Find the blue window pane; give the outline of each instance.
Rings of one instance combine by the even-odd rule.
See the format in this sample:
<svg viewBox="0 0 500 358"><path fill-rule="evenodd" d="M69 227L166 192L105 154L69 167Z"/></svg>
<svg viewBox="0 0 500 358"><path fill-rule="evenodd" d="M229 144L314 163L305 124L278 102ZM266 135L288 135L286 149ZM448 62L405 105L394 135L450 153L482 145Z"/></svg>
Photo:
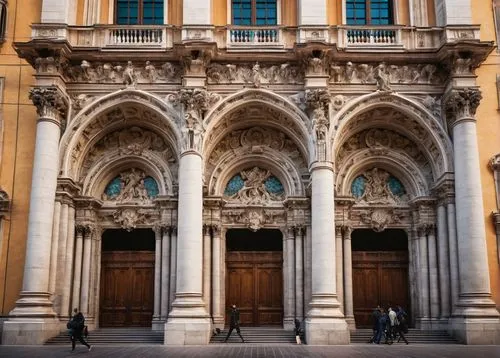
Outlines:
<svg viewBox="0 0 500 358"><path fill-rule="evenodd" d="M232 178L230 180L226 186L224 193L225 196L232 196L235 194L244 187L244 181L239 173Z"/></svg>
<svg viewBox="0 0 500 358"><path fill-rule="evenodd" d="M355 198L359 198L362 197L365 191L365 185L366 179L364 176L360 175L361 176L356 177L352 183L351 186L351 190L352 194Z"/></svg>
<svg viewBox="0 0 500 358"><path fill-rule="evenodd" d="M147 193L149 197L154 197L158 196L159 192L158 184L157 183L154 178L150 177L152 176L146 176L148 177L144 178L144 185L146 189Z"/></svg>
<svg viewBox="0 0 500 358"><path fill-rule="evenodd" d="M121 177L117 176L109 182L105 189L105 193L107 197L111 199L114 198L120 194L122 186L121 184L122 182Z"/></svg>
<svg viewBox="0 0 500 358"><path fill-rule="evenodd" d="M264 183L265 187L268 192L272 194L279 195L284 194L284 189L282 184L277 177L274 176L270 176Z"/></svg>
<svg viewBox="0 0 500 358"><path fill-rule="evenodd" d="M391 175L388 180L388 186L391 192L396 196L400 197L407 193L402 183L395 177Z"/></svg>

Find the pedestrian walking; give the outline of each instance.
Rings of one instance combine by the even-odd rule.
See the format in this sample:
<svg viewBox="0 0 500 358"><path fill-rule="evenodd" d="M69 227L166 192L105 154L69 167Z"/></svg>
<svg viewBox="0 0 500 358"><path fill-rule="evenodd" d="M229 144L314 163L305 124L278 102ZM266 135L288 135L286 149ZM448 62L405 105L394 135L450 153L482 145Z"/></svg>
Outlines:
<svg viewBox="0 0 500 358"><path fill-rule="evenodd" d="M239 309L235 306L237 305L233 304L230 313L230 326L229 331L224 341L225 343L228 340L233 330L236 329L236 331L240 338L243 343L245 342L241 334L240 329L240 314Z"/></svg>
<svg viewBox="0 0 500 358"><path fill-rule="evenodd" d="M297 319L296 318L294 322L295 324L295 329L296 343L298 344L302 344L300 336L302 331L301 328L301 322Z"/></svg>
<svg viewBox="0 0 500 358"><path fill-rule="evenodd" d="M380 306L381 305L377 305L377 307L373 310L372 315L373 326L372 327L373 334L368 343L376 343L376 341L378 333L378 329L379 323L378 323L380 315L381 315Z"/></svg>
<svg viewBox="0 0 500 358"><path fill-rule="evenodd" d="M398 324L396 327L397 334L399 335L398 339L397 343L398 342L402 339L406 344L410 344L409 343L405 336L405 333L408 333L408 323L407 314L401 306L397 306L397 312L396 310Z"/></svg>
<svg viewBox="0 0 500 358"><path fill-rule="evenodd" d="M396 338L396 336L395 338L396 332L396 325L400 323L397 320L397 316L396 312L391 308L393 307L389 307L388 310L389 323L388 327L389 325L388 331L389 329L389 335L392 341L393 340Z"/></svg>
<svg viewBox="0 0 500 358"><path fill-rule="evenodd" d="M75 350L76 340L79 340L81 344L86 346L89 352L93 347L84 340L83 335L85 327L85 319L82 313L76 308L74 310L74 314L70 321L68 322L67 327L70 331L72 346L72 352Z"/></svg>

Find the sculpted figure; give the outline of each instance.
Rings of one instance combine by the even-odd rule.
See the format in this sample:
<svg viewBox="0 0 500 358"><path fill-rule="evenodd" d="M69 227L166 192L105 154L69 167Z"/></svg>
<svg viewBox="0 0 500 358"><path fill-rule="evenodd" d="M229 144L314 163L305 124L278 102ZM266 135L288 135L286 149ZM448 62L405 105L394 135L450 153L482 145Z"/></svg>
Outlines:
<svg viewBox="0 0 500 358"><path fill-rule="evenodd" d="M377 86L377 90L382 91L389 91L391 90L389 82L389 78L387 73L386 71L386 67L384 63L380 63L375 69L374 74L374 79L376 80Z"/></svg>
<svg viewBox="0 0 500 358"><path fill-rule="evenodd" d="M134 72L134 67L131 61L128 61L123 73L123 81L126 85L131 86L135 85L136 83L136 76Z"/></svg>

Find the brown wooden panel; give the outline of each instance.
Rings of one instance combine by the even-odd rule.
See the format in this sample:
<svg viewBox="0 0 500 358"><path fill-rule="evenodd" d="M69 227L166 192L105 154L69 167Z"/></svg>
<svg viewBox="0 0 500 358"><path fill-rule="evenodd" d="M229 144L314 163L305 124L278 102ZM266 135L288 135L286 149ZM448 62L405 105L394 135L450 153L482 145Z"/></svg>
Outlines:
<svg viewBox="0 0 500 358"><path fill-rule="evenodd" d="M154 252L113 251L113 252L102 252L102 263L100 295L100 325L104 327L147 326L151 325L154 301Z"/></svg>
<svg viewBox="0 0 500 358"><path fill-rule="evenodd" d="M400 251L392 251L370 252L357 251L352 254L353 276L353 296L354 314L357 327L372 327L372 322L371 313L376 306L380 304L385 308L389 305L395 306L397 304L401 304L409 313L410 307L408 288L408 253Z"/></svg>
<svg viewBox="0 0 500 358"><path fill-rule="evenodd" d="M283 318L283 293L282 252L228 252L226 258L227 269L226 294L226 304L228 308L234 303L240 308L240 319L242 325L256 326L261 325L281 325ZM226 324L229 324L229 316L226 314Z"/></svg>

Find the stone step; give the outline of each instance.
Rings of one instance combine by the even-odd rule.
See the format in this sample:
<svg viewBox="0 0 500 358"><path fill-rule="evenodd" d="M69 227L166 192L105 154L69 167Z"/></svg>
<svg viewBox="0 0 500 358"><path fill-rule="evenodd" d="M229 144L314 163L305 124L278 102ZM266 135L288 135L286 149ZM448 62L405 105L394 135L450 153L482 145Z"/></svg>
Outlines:
<svg viewBox="0 0 500 358"><path fill-rule="evenodd" d="M440 330L436 331L422 330L414 329L410 329L408 333L404 335L410 343L441 344L457 344L456 340L452 337L445 331ZM371 329L358 329L355 331L351 332L351 343L368 343L373 333Z"/></svg>
<svg viewBox="0 0 500 358"><path fill-rule="evenodd" d="M275 327L241 327L241 333L246 343L250 343L279 344L295 344L295 336L293 331ZM218 344L223 343L228 332L228 327L216 335L212 336L210 343L213 344ZM237 334L235 329L232 333L227 343L242 343L240 338Z"/></svg>
<svg viewBox="0 0 500 358"><path fill-rule="evenodd" d="M99 330L90 331L87 340L91 345L128 344L136 345L145 344L164 344L164 333L153 331L150 329L126 329L104 328ZM48 340L45 344L48 345L66 345L70 343L70 338L67 332L62 332L61 334Z"/></svg>

